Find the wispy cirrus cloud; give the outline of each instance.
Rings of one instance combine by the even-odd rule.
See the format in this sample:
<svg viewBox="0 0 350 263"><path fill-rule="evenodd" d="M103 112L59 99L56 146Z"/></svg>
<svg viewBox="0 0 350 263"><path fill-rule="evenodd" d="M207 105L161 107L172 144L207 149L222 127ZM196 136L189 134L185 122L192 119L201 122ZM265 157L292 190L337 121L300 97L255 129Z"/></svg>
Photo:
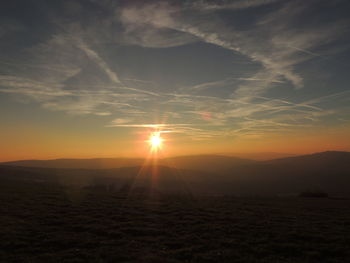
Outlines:
<svg viewBox="0 0 350 263"><path fill-rule="evenodd" d="M200 10L206 10L210 11L217 10L222 10L233 9L231 10L243 9L262 6L280 1L284 1L282 0L238 0L234 1L225 1L219 4L212 1L204 1L196 2L192 3L191 7Z"/></svg>
<svg viewBox="0 0 350 263"><path fill-rule="evenodd" d="M107 127L132 128L158 128L202 139L210 139L222 136L261 136L265 133L286 132L305 127L318 125L326 119L339 113L337 101L350 96L348 92L329 92L324 97L316 91L312 97L292 96L304 88L309 90L307 74L301 69L304 64L322 58L327 47L341 38L349 31L346 18L324 21L319 18L312 18L318 23L304 22L301 27L299 19L307 21L307 17L316 2L277 0L238 0L234 1L193 1L184 3L175 1L126 2L122 4L111 1L96 2L96 8L103 16L97 14L78 3L65 9L70 11L67 16L52 18L55 30L35 43L30 43L10 58L4 54L0 54L0 92L30 98L39 103L46 109L66 112L70 114L90 114L100 116L109 116L112 120ZM234 56L239 54L240 58L231 63L254 65L241 72L238 67L232 67L231 75L209 78L210 73L224 71L226 66L221 63L222 56L216 62L214 55L211 70L203 70L201 78L192 78L188 85L180 81L169 81L162 70L173 67L174 75L181 71L186 79L186 71L180 69L188 64L188 60L179 62L176 52L184 52L188 55L203 44L210 46L212 51L225 50ZM167 124L152 124L156 112L165 113ZM11 27L0 26L0 37L5 36ZM197 54L198 67L202 69L201 58L207 55L203 52ZM249 19L236 18L236 13L245 11ZM138 65L143 61L147 62L143 68ZM168 89L159 80L170 85ZM187 50L186 45L196 47ZM16 26L22 30L27 27ZM122 55L129 50L128 56Z"/></svg>
<svg viewBox="0 0 350 263"><path fill-rule="evenodd" d="M123 10L121 17L122 21L129 26L135 27L147 24L160 28L169 28L192 35L205 42L219 46L245 55L252 60L261 63L263 67L260 71L251 76L252 79L266 79L263 84L264 88L255 88L249 85L242 85L238 92L260 93L269 88L270 84L276 81L281 81L280 76L289 81L297 88L303 88L303 79L295 70L295 66L311 58L300 53L315 54L309 50L330 42L349 29L342 23L337 23L317 28L313 27L307 28L303 28L303 32L296 32L292 25L296 17L309 7L309 4L296 1L295 2L287 1L287 3L275 12L266 14L249 30L241 31L232 26L228 26L215 16L211 17L210 21L203 19L199 14L198 16L191 14L190 18L184 15L177 19L178 12L171 5L161 4L156 5L154 3L140 7L131 6ZM229 9L234 7L245 8L274 2L276 1L236 1L232 4L212 5L213 9ZM204 9L211 9L209 3L198 2L194 5L200 9L201 5Z"/></svg>
<svg viewBox="0 0 350 263"><path fill-rule="evenodd" d="M113 83L118 84L120 83L119 77L117 76L116 72L112 71L104 60L99 56L97 52L87 46L86 43L85 43L80 40L78 40L77 43L77 47L84 51L86 55L100 67L107 75Z"/></svg>

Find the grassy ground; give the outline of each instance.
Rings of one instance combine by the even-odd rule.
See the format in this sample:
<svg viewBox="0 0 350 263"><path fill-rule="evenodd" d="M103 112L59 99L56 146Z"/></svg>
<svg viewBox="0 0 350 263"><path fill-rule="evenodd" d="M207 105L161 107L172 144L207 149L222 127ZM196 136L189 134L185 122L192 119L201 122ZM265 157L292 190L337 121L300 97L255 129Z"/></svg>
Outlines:
<svg viewBox="0 0 350 263"><path fill-rule="evenodd" d="M0 262L186 262L350 262L350 201L346 200L291 198L233 198L223 197L199 198L169 197L147 198L143 196L128 196L116 193L101 192L94 190L77 190L29 183L22 187L12 184L1 184L0 189Z"/></svg>

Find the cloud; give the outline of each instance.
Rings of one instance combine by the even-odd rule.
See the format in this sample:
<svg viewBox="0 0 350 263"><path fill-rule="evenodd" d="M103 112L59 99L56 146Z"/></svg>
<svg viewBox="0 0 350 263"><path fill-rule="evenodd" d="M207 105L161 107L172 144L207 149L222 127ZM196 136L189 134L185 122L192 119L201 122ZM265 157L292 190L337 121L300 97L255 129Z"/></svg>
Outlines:
<svg viewBox="0 0 350 263"><path fill-rule="evenodd" d="M195 9L202 10L212 11L215 10L225 10L229 9L233 10L251 8L269 4L277 2L282 0L237 0L233 1L225 1L224 3L220 4L213 3L213 1L202 1L194 2L191 7Z"/></svg>
<svg viewBox="0 0 350 263"><path fill-rule="evenodd" d="M174 23L172 16L172 14L179 12L180 10L167 2L155 2L139 5L128 5L119 12L118 20L120 20L125 27L125 31L122 35L124 41L129 44L155 48L165 48L183 45L198 41L198 38L190 34L184 33L170 27L168 26Z"/></svg>
<svg viewBox="0 0 350 263"><path fill-rule="evenodd" d="M191 122L196 127L203 127L204 131L208 137L213 138L223 136L228 136L241 137L247 134L255 134L259 133L260 138L264 134L291 132L300 129L314 127L321 124L326 119L339 114L339 110L345 109L332 109L326 110L316 105L321 101L327 100L331 104L330 98L336 101L342 96L349 98L348 94L344 93L342 94L335 94L315 100L296 103L283 99L277 99L259 96L242 99L226 98L227 99L202 96L198 96L190 94L174 94L174 98L163 103L175 103L178 105L184 104L182 108L191 108L195 110L180 111L179 113ZM209 115L211 118L203 118L203 114ZM206 125L215 129L211 132Z"/></svg>
<svg viewBox="0 0 350 263"><path fill-rule="evenodd" d="M244 89L244 94L248 93L257 94L261 93L270 88L270 84L276 82L281 81L281 77L289 81L297 88L302 88L304 84L302 76L296 73L295 66L315 56L315 53L309 50L333 41L336 37L345 32L346 28L344 25L337 23L319 28L305 26L301 32L296 31L293 25L294 20L310 5L296 1L288 2L280 8L280 9L261 18L252 29L244 31L239 31L233 27L229 27L219 19L215 17L211 17L210 21L202 19L200 15L193 14L189 17L184 16L179 16L176 9L172 6L168 4L152 4L139 7L129 7L121 11L122 20L131 27L135 27L148 25L152 27L173 29L188 34L192 35L201 40L245 55L252 60L261 63L263 69L250 77L253 79L265 79L266 81L256 88L251 85L243 85L237 92L240 94ZM192 5L199 9L205 9L214 11L218 9L247 8L272 3L278 1L235 1L234 3L221 5L202 2L197 2ZM305 56L305 53L312 56Z"/></svg>
<svg viewBox="0 0 350 263"><path fill-rule="evenodd" d="M131 122L133 120L129 118L117 118L113 120L112 123L118 125L119 125Z"/></svg>
<svg viewBox="0 0 350 263"><path fill-rule="evenodd" d="M141 25L130 28L127 28L126 32L123 33L121 42L125 44L131 45L135 45L150 48L166 48L175 47L192 43L198 41L198 38L190 34L183 33L176 30L163 28L159 28L154 26L146 26L141 24Z"/></svg>
<svg viewBox="0 0 350 263"><path fill-rule="evenodd" d="M139 25L152 25L159 28L170 27L174 24L174 20L172 15L178 11L175 7L168 2L164 2L158 1L160 2L151 2L146 4L138 5L130 5L122 9L120 13L120 18L122 22L127 25L128 28L139 27Z"/></svg>
<svg viewBox="0 0 350 263"><path fill-rule="evenodd" d="M258 137L268 133L283 132L319 124L326 119L339 113L336 103L350 95L347 91L329 95L304 99L299 93L306 84L307 76L300 68L307 62L323 58L327 46L333 43L348 31L347 23L340 20L330 21L315 20L319 23L307 23L307 11L314 7L315 2L276 0L238 0L234 1L194 1L183 2L173 1L126 2L122 4L112 1L92 1L99 9L100 15L80 4L65 8L73 12L49 21L54 28L48 36L40 36L40 41L31 43L17 52L12 57L0 54L0 92L15 95L28 97L39 103L46 109L66 112L70 114L88 114L100 116L109 116L112 120L108 127L147 129L159 129L188 136L194 139L210 139L225 136L237 137L242 136ZM166 67L177 61L175 47L198 42L209 44L213 51L223 49L244 58L243 63L254 65L235 74L236 67L231 70L233 76L223 76L211 79L203 74L202 79L192 79L190 84L168 83L175 88L171 93L157 82L157 78L147 78L145 69L140 69L129 61L123 61L122 51L134 45L143 47L135 50L146 53L149 60L161 59L154 54L160 47L166 61L162 66ZM28 30L26 26L0 26L0 37L4 38L10 32ZM156 112L164 112L166 123L158 124L152 119ZM218 58L211 70L221 72L225 66ZM247 17L238 23L235 14L245 11ZM136 51L129 56L136 64L141 58ZM258 7L271 4L271 8L266 8L254 13ZM304 19L301 27L298 19ZM222 11L231 15L226 17ZM126 69L121 66L131 67Z"/></svg>
<svg viewBox="0 0 350 263"><path fill-rule="evenodd" d="M155 13L158 8L145 7L132 9L132 14L126 22L135 27L148 24L152 27L162 27L171 29L191 35L203 41L244 55L251 60L261 64L262 68L248 77L232 78L203 83L187 88L182 88L178 94L163 103L166 104L173 104L189 110L181 111L182 116L192 117L194 121L203 121L201 117L203 112L208 111L213 118L206 120L213 125L229 125L233 120L240 128L233 130L233 134L241 134L260 132L287 131L315 124L320 118L334 114L334 111L326 111L307 102L295 103L284 100L270 99L266 98L266 102L258 102L267 91L279 84L290 82L296 89L304 88L304 80L302 74L298 73L297 68L301 63L322 55L312 51L335 40L348 30L343 22L334 22L326 24L304 26L302 30L295 30L295 21L307 9L313 7L308 3L296 1L279 1L284 2L277 11L266 14L256 21L254 26L242 31L226 24L216 16L211 16L209 21L202 18L200 14L180 15L166 4L161 7L160 15ZM201 2L194 3L191 8L202 11L215 12L219 10L241 9L255 7L278 1L236 1L234 3L218 5ZM196 90L196 94L208 89L216 90L225 86L230 86L233 91L231 99L210 98L203 96L194 96L192 92ZM258 120L255 115L260 115Z"/></svg>
<svg viewBox="0 0 350 263"><path fill-rule="evenodd" d="M116 123L118 124L113 124L116 121L112 121L112 122L113 123L107 127L117 127L134 128L151 128L158 129L165 128L180 127L184 127L192 125L190 124L122 124Z"/></svg>
<svg viewBox="0 0 350 263"><path fill-rule="evenodd" d="M108 76L112 82L116 84L120 84L120 82L119 78L115 72L111 70L105 61L99 56L97 52L87 46L83 41L79 40L77 42L77 46L86 53L86 55L98 65Z"/></svg>
<svg viewBox="0 0 350 263"><path fill-rule="evenodd" d="M145 123L147 124L142 123L134 124L136 123L130 124L113 124L113 122L106 127L126 128L137 129L150 129L158 131L161 133L171 133L176 135L184 136L190 139L195 140L208 140L212 139L216 137L221 137L227 135L227 131L223 130L208 130L208 128L204 126L189 124L190 123L182 124L177 123L167 124L153 124Z"/></svg>
<svg viewBox="0 0 350 263"><path fill-rule="evenodd" d="M186 89L188 89L198 91L199 91L210 88L218 88L224 86L226 86L233 83L233 82L238 79L234 79L230 78L231 79L218 80L220 81L207 82L192 86L192 87Z"/></svg>

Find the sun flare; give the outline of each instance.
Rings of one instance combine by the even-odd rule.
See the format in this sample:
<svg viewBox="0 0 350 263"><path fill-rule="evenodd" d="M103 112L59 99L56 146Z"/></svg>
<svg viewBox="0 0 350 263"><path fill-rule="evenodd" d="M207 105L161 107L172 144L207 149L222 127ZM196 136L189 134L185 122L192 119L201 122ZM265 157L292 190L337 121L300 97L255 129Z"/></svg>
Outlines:
<svg viewBox="0 0 350 263"><path fill-rule="evenodd" d="M153 133L152 133L149 140L149 145L150 143L151 149L152 151L156 151L161 148L163 140L161 136L160 137L160 132L155 132Z"/></svg>

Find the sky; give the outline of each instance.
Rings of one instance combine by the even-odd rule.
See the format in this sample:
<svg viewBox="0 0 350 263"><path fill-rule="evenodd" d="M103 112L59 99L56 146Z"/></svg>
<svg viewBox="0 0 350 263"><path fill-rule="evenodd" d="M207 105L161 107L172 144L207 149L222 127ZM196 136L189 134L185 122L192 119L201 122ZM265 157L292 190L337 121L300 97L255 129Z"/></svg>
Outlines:
<svg viewBox="0 0 350 263"><path fill-rule="evenodd" d="M152 132L160 131L164 141L162 155L252 153L274 152L299 154L330 150L350 151L350 16L350 2L346 0L292 0L170 1L64 0L60 1L36 0L2 0L0 7L0 161L27 159L114 157L138 157L147 155L150 147L145 142Z"/></svg>

